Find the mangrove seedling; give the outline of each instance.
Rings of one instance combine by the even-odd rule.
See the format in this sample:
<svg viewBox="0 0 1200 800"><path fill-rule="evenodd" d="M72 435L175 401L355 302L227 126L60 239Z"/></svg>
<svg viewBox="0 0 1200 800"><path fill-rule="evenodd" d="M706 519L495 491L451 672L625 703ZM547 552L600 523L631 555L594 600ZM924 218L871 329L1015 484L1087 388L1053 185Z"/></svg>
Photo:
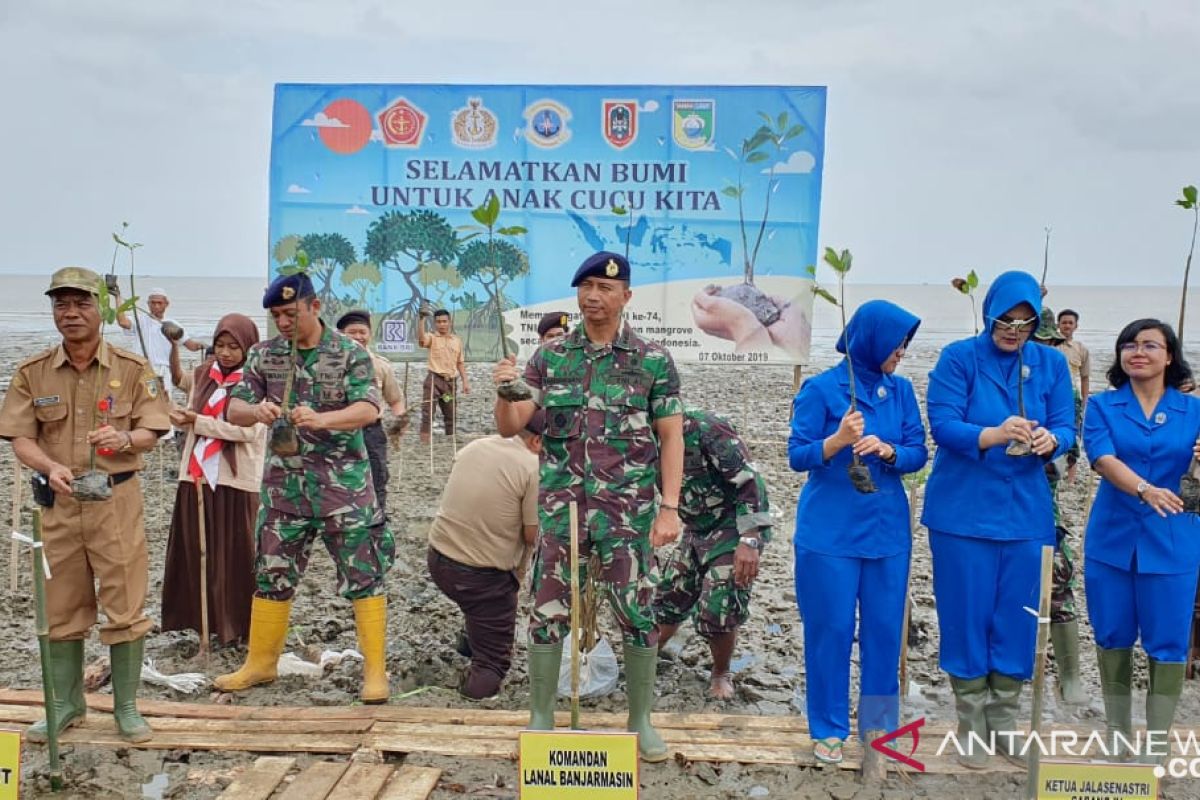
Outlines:
<svg viewBox="0 0 1200 800"><path fill-rule="evenodd" d="M961 277L956 277L951 280L951 285L962 294L968 297L971 303L972 313L972 321L975 334L978 335L979 331L978 316L976 308L975 291L979 284L979 278L974 270L970 270L965 278Z"/></svg>
<svg viewBox="0 0 1200 800"><path fill-rule="evenodd" d="M290 342L288 369L280 404L281 412L271 425L268 442L271 451L276 455L282 457L296 456L300 450L299 435L290 417L297 356L297 343L299 327L298 321L293 320ZM298 249L291 264L286 265L279 270L281 274L288 275L306 273L309 265L309 257L304 250ZM293 306L298 310L300 300L298 296Z"/></svg>
<svg viewBox="0 0 1200 800"><path fill-rule="evenodd" d="M845 351L848 367L850 402L850 411L857 411L856 381L854 371L851 345L848 332L844 291L845 278L850 270L852 262L852 254L847 250L842 250L840 254L831 248L826 247L823 261L837 274L839 295L835 297L815 282L815 266L809 265L807 272L813 279L812 291L816 295L838 307L841 315L842 335L845 340ZM852 453L852 458L847 470L852 486L860 493L873 493L878 491L871 476L869 468L859 455Z"/></svg>
<svg viewBox="0 0 1200 800"><path fill-rule="evenodd" d="M503 270L497 261L497 249L505 250L505 263L521 260L519 250L507 241L496 242L496 235L510 237L527 233L523 226L496 227L501 208L497 195L493 192L481 205L470 212L481 228L470 227L475 231L463 238L463 242L486 232L489 264L494 291L492 291L499 331L502 358L507 359L510 355L503 311L502 292L499 287L500 278L504 274L515 272L520 268L510 265ZM497 394L503 399L514 402L532 399L532 391L524 381L519 379L503 382L497 386ZM472 275L478 270L469 270Z"/></svg>
<svg viewBox="0 0 1200 800"><path fill-rule="evenodd" d="M804 133L804 126L800 124L789 125L788 113L784 110L774 119L768 114L759 112L764 122L753 135L743 140L739 153L735 156L739 162L737 182L721 189L723 194L737 200L743 252L743 283L723 287L709 286L706 290L711 294L732 300L750 309L764 326L770 326L780 319L783 310L771 298L754 285L754 274L760 248L763 242L769 217L771 200L778 187L775 177L775 170L786 149L785 144ZM751 247L745 212L745 197L748 187L744 177L745 169L769 160L773 162L767 171L763 213Z"/></svg>
<svg viewBox="0 0 1200 800"><path fill-rule="evenodd" d="M1022 419L1026 417L1023 395L1024 384L1027 376L1027 369L1023 361L1024 343L1017 348L1018 371L1017 394L1018 414ZM1016 457L1025 457L1033 454L1032 447L1029 442L1019 439L1013 439L1008 442L1005 451L1006 455Z"/></svg>
<svg viewBox="0 0 1200 800"><path fill-rule="evenodd" d="M113 260L112 273L115 278L115 265L117 249L123 247L127 250L129 258L129 280L130 290L129 294L131 298L136 297L135 274L135 251L143 244L128 241L121 235L114 232L112 236L115 244ZM149 361L149 356L140 322L139 311L136 305L131 306L134 322L134 326L143 356ZM126 233L129 223L123 220L122 225L122 234ZM167 387L161 385L160 379L160 390L165 391ZM179 334L182 335L182 329L179 329Z"/></svg>
<svg viewBox="0 0 1200 800"><path fill-rule="evenodd" d="M1181 199L1176 200L1175 204L1186 210L1193 210L1193 227L1191 242L1185 264L1177 335L1180 341L1183 342L1186 304L1190 271L1197 235L1197 231L1200 226L1200 203L1198 199L1197 187L1193 185L1183 186Z"/></svg>

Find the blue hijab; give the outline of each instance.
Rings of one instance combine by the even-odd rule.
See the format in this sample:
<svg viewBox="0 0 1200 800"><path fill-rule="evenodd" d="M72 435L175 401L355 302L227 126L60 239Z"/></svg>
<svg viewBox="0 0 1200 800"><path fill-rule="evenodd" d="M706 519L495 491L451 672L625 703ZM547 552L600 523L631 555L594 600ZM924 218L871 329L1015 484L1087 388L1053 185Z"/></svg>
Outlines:
<svg viewBox="0 0 1200 800"><path fill-rule="evenodd" d="M985 339L990 347L989 351L1006 367L1011 367L1010 362L1015 363L1017 356L1016 352L1006 352L997 347L992 339L992 331L996 319L1020 304L1025 303L1031 307L1035 316L1041 316L1041 288L1037 280L1030 274L1022 271L1013 270L1000 274L991 285L983 300L984 328L979 335L981 339ZM1031 345L1032 339L1025 345Z"/></svg>
<svg viewBox="0 0 1200 800"><path fill-rule="evenodd" d="M882 377L881 367L897 348L911 341L920 324L920 319L903 308L884 300L871 300L860 306L851 318L836 344L836 351L846 354L849 340L849 355L852 362L855 380L867 392L872 392Z"/></svg>

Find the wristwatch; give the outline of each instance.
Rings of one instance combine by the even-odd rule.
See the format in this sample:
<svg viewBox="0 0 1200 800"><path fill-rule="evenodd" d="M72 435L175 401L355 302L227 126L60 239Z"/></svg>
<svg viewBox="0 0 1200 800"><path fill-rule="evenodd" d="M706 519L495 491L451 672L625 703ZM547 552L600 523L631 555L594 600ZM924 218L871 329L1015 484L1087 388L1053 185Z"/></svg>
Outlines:
<svg viewBox="0 0 1200 800"><path fill-rule="evenodd" d="M761 542L759 538L751 536L741 536L739 539L739 544L746 545L751 547L757 550L761 550Z"/></svg>
<svg viewBox="0 0 1200 800"><path fill-rule="evenodd" d="M1144 502L1144 493L1152 486L1145 481L1140 481L1136 488L1136 493L1139 501Z"/></svg>
<svg viewBox="0 0 1200 800"><path fill-rule="evenodd" d="M130 452L133 448L132 434L128 432L124 432L124 437L125 441L119 449L119 452Z"/></svg>

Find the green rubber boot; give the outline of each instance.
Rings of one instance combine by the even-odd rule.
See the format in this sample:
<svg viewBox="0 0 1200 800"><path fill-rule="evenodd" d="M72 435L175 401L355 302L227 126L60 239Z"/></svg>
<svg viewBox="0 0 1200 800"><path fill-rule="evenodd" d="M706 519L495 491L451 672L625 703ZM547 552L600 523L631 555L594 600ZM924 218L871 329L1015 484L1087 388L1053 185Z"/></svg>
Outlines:
<svg viewBox="0 0 1200 800"><path fill-rule="evenodd" d="M1108 746L1113 759L1127 762L1133 754L1130 744L1133 740L1131 708L1131 686L1133 665L1131 648L1107 649L1096 647L1108 735ZM1117 739L1115 734L1120 734L1125 741Z"/></svg>
<svg viewBox="0 0 1200 800"><path fill-rule="evenodd" d="M531 643L527 646L531 712L528 730L553 730L555 726L555 715L556 697L560 671L563 647L561 642L550 644Z"/></svg>
<svg viewBox="0 0 1200 800"><path fill-rule="evenodd" d="M1182 689L1185 675L1185 662L1159 662L1152 658L1149 661L1149 686L1146 703L1147 739L1153 734L1154 738L1154 755L1147 751L1141 759L1143 763L1162 764L1170 751L1169 735ZM1167 742L1164 749L1162 742Z"/></svg>
<svg viewBox="0 0 1200 800"><path fill-rule="evenodd" d="M1077 621L1062 623L1053 623L1050 627L1051 638L1058 677L1059 697L1064 704L1074 706L1087 704L1087 697L1083 690L1080 679L1079 633Z"/></svg>
<svg viewBox="0 0 1200 800"><path fill-rule="evenodd" d="M67 729L84 721L87 709L83 691L83 670L84 644L83 640L50 641L51 668L50 675L55 698L56 726L59 735ZM47 723L44 719L27 728L25 736L30 742L47 743Z"/></svg>
<svg viewBox="0 0 1200 800"><path fill-rule="evenodd" d="M972 769L981 769L986 768L989 756L986 748L988 741L988 734L985 712L989 698L988 678L984 677L972 679L963 679L950 676L950 682L955 696L958 721L957 733L959 745L963 752L957 759L963 766Z"/></svg>
<svg viewBox="0 0 1200 800"><path fill-rule="evenodd" d="M110 646L113 698L113 713L120 737L134 743L149 741L152 737L152 730L137 710L136 699L141 680L140 676L142 665L144 638L117 644Z"/></svg>
<svg viewBox="0 0 1200 800"><path fill-rule="evenodd" d="M625 642L624 655L629 711L626 730L637 732L639 752L643 760L653 763L665 761L668 756L668 748L652 725L650 716L655 696L655 684L658 647L639 647Z"/></svg>
<svg viewBox="0 0 1200 800"><path fill-rule="evenodd" d="M1020 755L1025 742L1025 734L1021 733L1017 719L1024 682L993 671L987 678L993 697L986 707L985 715L989 734L993 735L997 752L1010 762L1023 768L1027 767L1027 758Z"/></svg>

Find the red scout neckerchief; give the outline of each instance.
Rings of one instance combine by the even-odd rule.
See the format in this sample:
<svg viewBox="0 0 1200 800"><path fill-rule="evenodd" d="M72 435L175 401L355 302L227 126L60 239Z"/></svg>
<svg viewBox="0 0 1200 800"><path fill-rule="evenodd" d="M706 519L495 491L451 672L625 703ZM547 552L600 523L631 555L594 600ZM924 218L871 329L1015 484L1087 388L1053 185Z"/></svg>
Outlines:
<svg viewBox="0 0 1200 800"><path fill-rule="evenodd" d="M215 492L218 477L220 454L225 443L222 439L197 436L189 461L188 473L192 478L203 477ZM238 384L242 377L242 366L227 374L222 373L218 365L214 362L210 369L208 376L216 385L199 414L216 419L224 419L228 398L228 389Z"/></svg>

